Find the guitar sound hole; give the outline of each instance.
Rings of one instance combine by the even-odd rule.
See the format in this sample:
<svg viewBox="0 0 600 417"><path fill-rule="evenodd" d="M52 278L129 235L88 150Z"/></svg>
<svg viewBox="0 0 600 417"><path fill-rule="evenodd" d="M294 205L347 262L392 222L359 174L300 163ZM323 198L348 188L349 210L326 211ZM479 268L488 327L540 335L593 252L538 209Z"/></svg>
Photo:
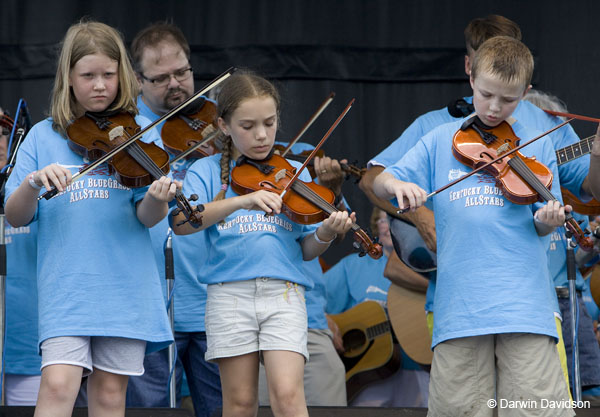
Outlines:
<svg viewBox="0 0 600 417"><path fill-rule="evenodd" d="M349 352L364 346L367 340L364 332L358 329L355 329L348 331L344 334L343 339L343 344L346 352Z"/></svg>

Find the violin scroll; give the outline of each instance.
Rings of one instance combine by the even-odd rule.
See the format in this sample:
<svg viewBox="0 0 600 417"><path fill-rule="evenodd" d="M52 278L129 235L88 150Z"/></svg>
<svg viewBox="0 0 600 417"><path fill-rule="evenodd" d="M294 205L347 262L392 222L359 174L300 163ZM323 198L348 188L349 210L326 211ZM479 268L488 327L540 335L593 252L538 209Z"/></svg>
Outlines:
<svg viewBox="0 0 600 417"><path fill-rule="evenodd" d="M576 241L583 251L590 252L594 249L594 244L591 238L587 237L587 233L582 230L579 224L572 215L568 212L565 223L565 227L567 231Z"/></svg>
<svg viewBox="0 0 600 417"><path fill-rule="evenodd" d="M363 229L359 229L354 231L354 237L355 241L353 245L355 249L359 250L359 256L364 256L367 254L374 259L380 259L383 253L382 245L377 242L377 238L374 242Z"/></svg>
<svg viewBox="0 0 600 417"><path fill-rule="evenodd" d="M173 216L177 216L179 214L183 212L186 219L178 223L177 226L180 226L188 222L195 228L201 227L202 223L202 216L199 214L204 211L204 205L200 204L194 207L189 204L189 201L198 201L198 194L191 194L187 200L183 199L177 200L177 208L173 210Z"/></svg>

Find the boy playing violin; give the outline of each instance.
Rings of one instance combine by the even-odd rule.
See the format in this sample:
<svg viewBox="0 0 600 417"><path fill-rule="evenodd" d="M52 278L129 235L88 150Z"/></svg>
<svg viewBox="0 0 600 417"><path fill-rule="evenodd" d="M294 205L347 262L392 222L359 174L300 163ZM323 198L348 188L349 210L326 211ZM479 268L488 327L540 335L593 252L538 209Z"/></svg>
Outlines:
<svg viewBox="0 0 600 417"><path fill-rule="evenodd" d="M557 336L554 314L556 303L546 261L546 242L541 238L565 222L565 210L558 201L520 205L510 202L495 185L495 179L487 173L478 173L435 197L438 266L437 287L435 296L436 314L433 333L434 360L432 364L429 403L429 416L468 414L478 416L492 416L494 405L498 404L499 414L570 416L574 414L563 379L555 343ZM525 45L512 38L501 36L487 40L478 50L473 60L470 78L477 121L483 129L491 132L502 123L509 123L516 135L524 141L538 136L514 119L511 114L529 89L533 68L533 57ZM464 119L437 127L422 138L400 161L389 167L374 182L374 192L383 199L397 198L400 208L416 209L425 203L427 194L470 171L452 155L453 134L461 129ZM557 200L561 200L554 150L549 139L543 138L520 150L526 156L535 156L550 169L554 177L552 191Z"/></svg>

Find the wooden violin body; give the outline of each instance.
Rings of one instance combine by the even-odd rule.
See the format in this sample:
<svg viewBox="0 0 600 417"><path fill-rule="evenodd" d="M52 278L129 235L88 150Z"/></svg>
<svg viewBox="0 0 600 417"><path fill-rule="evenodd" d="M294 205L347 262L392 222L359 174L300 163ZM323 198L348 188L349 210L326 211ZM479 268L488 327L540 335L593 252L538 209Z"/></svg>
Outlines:
<svg viewBox="0 0 600 417"><path fill-rule="evenodd" d="M68 146L77 154L92 161L100 158L134 134L140 129L132 115L128 113L123 112L108 117L96 116L88 114L78 119L67 128ZM146 158L150 158L160 169L163 174L169 173L169 156L164 150L152 143L146 143L138 141L130 149L118 153L108 161L111 172L121 184L131 188L136 188L146 186L152 183L154 177L146 168L141 165L131 153L144 154Z"/></svg>
<svg viewBox="0 0 600 417"><path fill-rule="evenodd" d="M493 133L485 132L490 134L488 142L475 129L458 130L453 138L453 155L462 163L474 169L486 164L506 152L518 146L519 139L507 122L503 122L493 129ZM534 187L521 177L511 164L511 160L519 158L547 189L551 189L553 174L548 168L533 157L526 157L518 151L497 162L484 169L496 179L497 186L503 191L503 195L510 201L517 204L531 204L540 200L539 194ZM523 165L515 160L512 164L516 163Z"/></svg>
<svg viewBox="0 0 600 417"><path fill-rule="evenodd" d="M217 117L216 105L212 101L204 100L195 109L190 112L180 112L166 120L161 130L161 135L165 148L173 154L177 155L184 152L199 142L218 129L216 121ZM189 158L194 158L199 159L211 155L215 153L215 145L213 141L209 142L199 147L188 155Z"/></svg>
<svg viewBox="0 0 600 417"><path fill-rule="evenodd" d="M131 114L123 112L109 115L103 115L87 113L75 121L67 128L68 142L69 147L76 153L90 160L99 159L113 150L136 134L140 128ZM130 144L125 149L114 154L107 162L115 178L123 185L133 188L142 187L150 184L155 180L160 178L169 172L169 154L155 144L136 141ZM200 213L204 208L201 204L193 208L178 188L175 197L178 209L183 212L187 220L195 227L199 227L203 223Z"/></svg>
<svg viewBox="0 0 600 417"><path fill-rule="evenodd" d="M313 182L307 183L299 180L291 181L294 176L295 168L284 158L275 154L266 160L262 161L247 160L246 163L236 166L231 172L231 186L235 192L242 195L261 190L266 190L280 194L291 184L288 191L283 197L282 213L295 222L302 224L312 224L322 221L334 212L338 211L332 204L335 199L334 193L329 189ZM354 223L352 227L355 239L355 247L361 250L361 255L368 254L376 260L382 256L382 246L378 243L374 243L369 237L366 232Z"/></svg>
<svg viewBox="0 0 600 417"><path fill-rule="evenodd" d="M553 176L549 169L534 158L525 157L518 152L519 140L508 123L504 121L494 128L489 128L478 125L478 118L474 116L467 120L453 137L453 153L457 160L474 169L481 168L493 175L504 196L510 201L517 204L531 204L537 201L556 201L554 195L550 192ZM590 252L593 248L593 244L590 238L585 236L579 225L570 213L565 213L565 226L572 234L582 249Z"/></svg>
<svg viewBox="0 0 600 417"><path fill-rule="evenodd" d="M254 166L250 164L244 164L235 167L232 173L231 185L234 191L240 195L247 194L262 189L281 193L293 176L295 169L286 159L278 155L274 155L268 160L263 163L274 168L267 174L261 172ZM283 197L282 213L295 222L302 224L313 224L324 220L329 215L316 205L300 195L293 189ZM327 203L332 204L335 198L334 193L329 189L313 182L303 183L309 190L323 198Z"/></svg>

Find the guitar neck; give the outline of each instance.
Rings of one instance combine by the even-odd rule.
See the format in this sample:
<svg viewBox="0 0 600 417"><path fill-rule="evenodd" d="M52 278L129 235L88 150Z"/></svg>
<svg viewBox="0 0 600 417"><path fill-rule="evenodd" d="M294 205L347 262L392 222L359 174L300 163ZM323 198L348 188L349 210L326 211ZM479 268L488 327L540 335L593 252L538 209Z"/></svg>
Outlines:
<svg viewBox="0 0 600 417"><path fill-rule="evenodd" d="M580 157L591 152L592 147L595 136L590 136L574 144L567 146L556 151L557 165L561 165L568 162Z"/></svg>
<svg viewBox="0 0 600 417"><path fill-rule="evenodd" d="M379 323L366 329L366 333L368 340L372 340L379 336L380 336L391 331L391 324L389 320L387 320L387 321Z"/></svg>

